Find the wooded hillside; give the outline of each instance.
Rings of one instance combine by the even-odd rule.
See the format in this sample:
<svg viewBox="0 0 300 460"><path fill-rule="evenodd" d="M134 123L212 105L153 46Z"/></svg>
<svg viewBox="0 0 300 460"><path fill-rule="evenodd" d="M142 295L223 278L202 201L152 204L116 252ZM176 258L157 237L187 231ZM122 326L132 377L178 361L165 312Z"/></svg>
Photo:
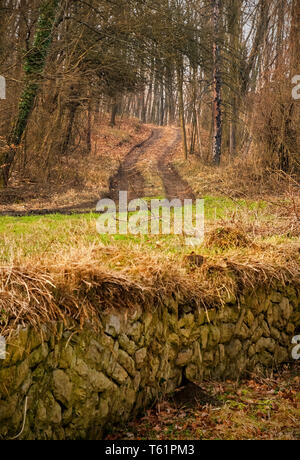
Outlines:
<svg viewBox="0 0 300 460"><path fill-rule="evenodd" d="M183 151L186 158L194 154L206 164L218 164L240 156L245 164L250 161L260 165L262 171L279 170L289 174L299 174L299 123L300 103L292 97L292 91L299 96L294 78L300 71L299 53L300 33L299 26L300 0L110 0L2 0L0 8L0 72L7 80L7 99L1 101L0 114L1 158L1 187L7 185L14 171L21 177L37 181L46 181L56 174L54 165L64 163L64 158L79 154L86 157L93 149L92 130L106 112L110 112L110 122L113 127L116 123L116 117L135 117L143 122L161 125L181 123Z"/></svg>

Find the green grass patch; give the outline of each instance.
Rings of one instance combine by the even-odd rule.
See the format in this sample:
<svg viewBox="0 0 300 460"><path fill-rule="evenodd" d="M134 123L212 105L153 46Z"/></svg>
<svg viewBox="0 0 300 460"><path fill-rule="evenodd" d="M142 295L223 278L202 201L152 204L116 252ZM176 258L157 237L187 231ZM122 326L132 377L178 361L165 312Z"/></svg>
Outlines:
<svg viewBox="0 0 300 460"><path fill-rule="evenodd" d="M181 235L118 235L99 235L96 228L96 222L99 216L93 213L85 214L62 215L58 214L43 216L13 217L0 217L0 262L6 262L14 258L30 257L32 255L59 252L74 247L96 245L119 245L126 248L146 247L154 251L170 253L188 253L193 249L185 244L185 237ZM272 215L267 203L260 201L240 200L234 201L228 198L205 196L205 214L206 230L220 224L220 220L225 223L230 220L232 216L239 213L244 219L248 218L250 222L254 219L264 224L276 220L276 216ZM285 243L287 236L278 236L274 229L274 234L269 237L270 242L275 245ZM219 253L218 247L207 248L201 247L202 255Z"/></svg>

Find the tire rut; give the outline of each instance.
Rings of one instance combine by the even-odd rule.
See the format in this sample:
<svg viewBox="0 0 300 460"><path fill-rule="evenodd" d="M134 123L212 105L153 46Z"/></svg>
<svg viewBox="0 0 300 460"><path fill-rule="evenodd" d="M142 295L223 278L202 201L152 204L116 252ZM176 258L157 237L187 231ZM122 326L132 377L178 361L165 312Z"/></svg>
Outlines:
<svg viewBox="0 0 300 460"><path fill-rule="evenodd" d="M147 152L147 149L157 142L162 137L162 129L157 128L153 130L151 136L147 140L136 146L129 152L124 160L121 164L117 173L110 179L109 192L106 198L109 198L117 202L119 197L119 191L128 191L128 200L130 201L144 196L145 182L142 172L137 167L137 163L141 156Z"/></svg>
<svg viewBox="0 0 300 460"><path fill-rule="evenodd" d="M171 157L177 144L181 141L181 134L179 129L176 129L176 136L174 140L170 146L166 148L166 149L159 158L157 164L159 173L163 182L166 197L168 200L179 199L182 201L185 199L190 199L195 200L195 196L193 190L185 180L183 180L179 173L171 161Z"/></svg>

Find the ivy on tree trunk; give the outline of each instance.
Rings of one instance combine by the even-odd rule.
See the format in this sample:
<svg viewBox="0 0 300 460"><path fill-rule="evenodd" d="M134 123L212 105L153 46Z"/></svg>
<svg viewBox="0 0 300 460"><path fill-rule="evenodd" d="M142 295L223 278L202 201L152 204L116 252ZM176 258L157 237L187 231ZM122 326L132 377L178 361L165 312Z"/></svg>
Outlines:
<svg viewBox="0 0 300 460"><path fill-rule="evenodd" d="M0 185L7 185L9 174L16 152L16 147L20 145L25 130L37 96L40 81L45 65L48 52L51 44L53 27L60 0L46 0L41 5L35 34L31 50L27 53L24 64L25 80L24 88L20 98L18 113L13 129L8 140L10 147L0 160Z"/></svg>

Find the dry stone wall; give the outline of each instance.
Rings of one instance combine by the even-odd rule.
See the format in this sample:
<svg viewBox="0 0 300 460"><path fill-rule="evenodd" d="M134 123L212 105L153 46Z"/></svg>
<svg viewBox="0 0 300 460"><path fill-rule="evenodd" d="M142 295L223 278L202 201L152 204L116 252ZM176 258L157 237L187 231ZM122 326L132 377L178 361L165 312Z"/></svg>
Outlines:
<svg viewBox="0 0 300 460"><path fill-rule="evenodd" d="M167 300L161 305L153 306L151 311L144 311L142 306L130 311L108 311L99 313L101 326L97 333L90 324L81 329L77 323L46 325L38 332L29 327L18 330L8 346L6 359L0 361L0 438L9 439L17 436L21 439L101 439L105 430L136 415L156 399L175 390L181 383L183 375L194 382L208 378L219 379L240 377L259 368L270 368L291 360L292 338L299 332L300 320L300 291L290 286L268 291L262 290L243 296L222 307L206 310L184 305L179 301Z"/></svg>

